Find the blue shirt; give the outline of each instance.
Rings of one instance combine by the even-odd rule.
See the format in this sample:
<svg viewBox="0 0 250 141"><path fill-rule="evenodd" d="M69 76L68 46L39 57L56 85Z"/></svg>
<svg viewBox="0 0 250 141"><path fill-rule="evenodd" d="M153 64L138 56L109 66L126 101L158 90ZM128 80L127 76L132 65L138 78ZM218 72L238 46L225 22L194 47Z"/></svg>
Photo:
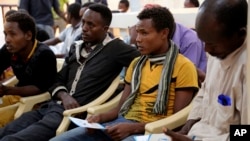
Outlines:
<svg viewBox="0 0 250 141"><path fill-rule="evenodd" d="M198 37L196 32L195 31L180 24L176 23L176 28L172 39L177 46L179 47L180 51L181 55L182 54L193 62L197 68L201 69L202 71L206 72L207 60L206 54L204 48L204 44Z"/></svg>
<svg viewBox="0 0 250 141"><path fill-rule="evenodd" d="M54 24L52 12L51 8L52 8L56 11L60 10L59 9L59 5L58 0L20 0L20 4L19 9L24 9L34 18L36 23L39 24L48 25L53 26Z"/></svg>

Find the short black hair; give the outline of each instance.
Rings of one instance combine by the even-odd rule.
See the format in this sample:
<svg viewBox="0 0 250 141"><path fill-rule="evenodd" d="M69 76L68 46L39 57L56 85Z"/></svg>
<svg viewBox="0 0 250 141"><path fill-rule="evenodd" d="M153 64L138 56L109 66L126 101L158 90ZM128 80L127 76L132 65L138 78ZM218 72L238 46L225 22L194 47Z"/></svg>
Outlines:
<svg viewBox="0 0 250 141"><path fill-rule="evenodd" d="M200 5L200 4L198 0L190 0L190 1L195 7L199 7Z"/></svg>
<svg viewBox="0 0 250 141"><path fill-rule="evenodd" d="M68 14L69 12L72 18L73 17L75 19L81 19L80 15L79 14L80 8L81 10L81 5L77 3L73 3L69 5L67 10Z"/></svg>
<svg viewBox="0 0 250 141"><path fill-rule="evenodd" d="M35 41L36 37L36 25L34 19L28 14L24 12L20 11L17 11L12 13L7 16L6 17L6 22L17 22L20 29L25 33L28 33L26 32L31 31L32 35L32 41Z"/></svg>
<svg viewBox="0 0 250 141"><path fill-rule="evenodd" d="M119 4L120 3L122 3L127 7L129 7L129 1L127 0L120 0Z"/></svg>
<svg viewBox="0 0 250 141"><path fill-rule="evenodd" d="M152 19L153 25L158 32L166 28L170 29L169 30L169 37L168 37L170 40L172 33L173 35L174 30L174 26L175 24L174 19L172 14L167 8L163 7L153 7L151 8L146 8L140 12L138 16L137 16L139 20L148 19Z"/></svg>
<svg viewBox="0 0 250 141"><path fill-rule="evenodd" d="M247 19L248 5L246 1L247 0L229 0L231 1L223 0L205 0L201 6L200 9L202 8L204 13L210 13L214 15L216 20L219 24L223 25L222 27L224 28L222 32L223 32L224 35L229 36L236 32L243 27L247 27Z"/></svg>
<svg viewBox="0 0 250 141"><path fill-rule="evenodd" d="M5 13L5 17L12 14L13 13L17 12L17 10L11 9Z"/></svg>
<svg viewBox="0 0 250 141"><path fill-rule="evenodd" d="M88 7L93 4L96 4L93 2L88 2L84 3L81 7L83 7L81 8Z"/></svg>
<svg viewBox="0 0 250 141"><path fill-rule="evenodd" d="M89 9L98 13L100 13L101 16L104 21L105 24L109 26L111 22L112 18L112 13L110 9L106 6L102 4L92 4L94 5L90 5L89 8Z"/></svg>

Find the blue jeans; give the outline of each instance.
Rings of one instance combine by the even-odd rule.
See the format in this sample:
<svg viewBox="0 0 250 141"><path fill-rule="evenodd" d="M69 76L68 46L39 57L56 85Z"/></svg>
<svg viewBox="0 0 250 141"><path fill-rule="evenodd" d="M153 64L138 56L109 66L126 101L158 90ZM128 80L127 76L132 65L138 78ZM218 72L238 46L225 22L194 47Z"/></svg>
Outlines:
<svg viewBox="0 0 250 141"><path fill-rule="evenodd" d="M73 129L62 134L51 139L50 141L111 141L112 139L102 130L95 130L95 132L93 133L87 133L86 130L87 132L86 128L80 127ZM118 117L118 118L110 122L103 123L102 125L104 126L113 125L119 123L125 122L130 123L135 123L135 121L128 120L121 116ZM135 141L134 138L133 134L132 136L126 137L128 138L123 139L123 141Z"/></svg>

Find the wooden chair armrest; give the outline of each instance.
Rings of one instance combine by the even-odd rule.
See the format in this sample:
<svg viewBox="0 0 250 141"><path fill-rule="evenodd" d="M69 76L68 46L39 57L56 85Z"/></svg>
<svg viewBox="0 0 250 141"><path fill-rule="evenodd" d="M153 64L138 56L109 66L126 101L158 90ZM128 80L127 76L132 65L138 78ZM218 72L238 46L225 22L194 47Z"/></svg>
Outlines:
<svg viewBox="0 0 250 141"><path fill-rule="evenodd" d="M15 119L22 115L24 112L31 111L35 104L36 104L49 100L51 97L51 95L47 92L43 93L38 95L26 97L23 97L20 99L19 106L14 117Z"/></svg>
<svg viewBox="0 0 250 141"><path fill-rule="evenodd" d="M101 113L106 112L110 110L119 104L120 99L122 95L122 93L123 91L111 100L101 105L94 106L87 109L88 115L88 116Z"/></svg>
<svg viewBox="0 0 250 141"><path fill-rule="evenodd" d="M162 133L162 129L163 127L167 127L169 129L173 129L179 127L184 124L185 124L186 121L189 113L192 107L192 104L190 104L178 112L166 118L153 122L146 124L145 129L145 134L158 133Z"/></svg>

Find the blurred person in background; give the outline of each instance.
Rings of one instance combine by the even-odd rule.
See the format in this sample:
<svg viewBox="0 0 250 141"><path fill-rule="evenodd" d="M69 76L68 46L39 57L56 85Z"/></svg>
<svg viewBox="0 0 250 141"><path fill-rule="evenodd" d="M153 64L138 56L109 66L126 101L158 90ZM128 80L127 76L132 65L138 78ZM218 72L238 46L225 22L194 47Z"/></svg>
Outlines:
<svg viewBox="0 0 250 141"><path fill-rule="evenodd" d="M82 30L81 25L81 17L79 14L80 8L81 10L81 5L77 3L73 3L71 4L70 4L67 10L67 20L71 25L63 30L59 35L60 36L50 39L49 39L43 42L44 43L48 45L57 45L57 44L62 42L62 45L57 46L53 46L53 49L54 51L57 55L57 57L63 57L69 53L70 47L73 43L78 35L81 34ZM58 48L59 46L59 50ZM55 47L57 48L54 48Z"/></svg>
<svg viewBox="0 0 250 141"><path fill-rule="evenodd" d="M127 0L120 0L119 4L118 5L118 10L123 13L127 12L129 9L129 1Z"/></svg>
<svg viewBox="0 0 250 141"><path fill-rule="evenodd" d="M19 10L20 9L24 9L35 19L36 25L40 28L44 30L49 34L50 38L53 38L54 36L54 28L53 30L54 22L52 12L52 7L56 13L57 14L66 21L67 21L65 17L64 18L64 14L60 9L58 0L20 0Z"/></svg>
<svg viewBox="0 0 250 141"><path fill-rule="evenodd" d="M78 3L82 5L86 3L87 2L93 2L101 4L108 6L108 4L107 0L75 0L75 3Z"/></svg>
<svg viewBox="0 0 250 141"><path fill-rule="evenodd" d="M54 27L53 25L54 31L55 34L57 29L59 30L59 34L60 33L66 28L67 24L67 22L59 16L58 16L54 10L53 8L52 10L54 22ZM64 12L64 10L66 5L66 10L68 9L69 4L69 0L58 0L59 4L60 11L61 10L64 14L65 16L66 14L66 12Z"/></svg>
<svg viewBox="0 0 250 141"><path fill-rule="evenodd" d="M192 8L199 7L200 6L199 1L200 0L185 0L184 3L184 8Z"/></svg>

